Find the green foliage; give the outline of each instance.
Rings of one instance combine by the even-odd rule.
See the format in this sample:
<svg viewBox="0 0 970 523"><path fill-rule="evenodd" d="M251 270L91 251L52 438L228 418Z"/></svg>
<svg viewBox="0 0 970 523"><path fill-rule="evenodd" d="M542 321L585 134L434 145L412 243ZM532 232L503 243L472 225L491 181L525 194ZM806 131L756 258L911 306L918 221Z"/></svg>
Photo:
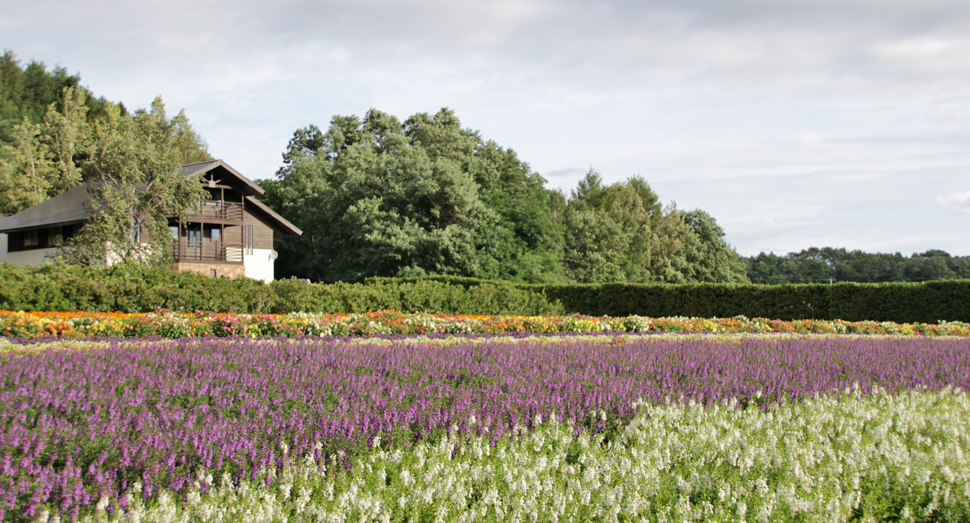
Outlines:
<svg viewBox="0 0 970 523"><path fill-rule="evenodd" d="M94 118L100 116L108 105L113 105L103 98L96 98L85 88L80 85L80 78L78 74L70 75L64 67L55 67L52 71L48 71L44 63L33 61L22 67L13 51L6 50L0 58L0 143L12 145L15 140L13 135L14 127L26 121L32 124L40 124L47 114L51 104L55 104L55 110L62 111L63 91L68 88L84 92L87 117Z"/></svg>
<svg viewBox="0 0 970 523"><path fill-rule="evenodd" d="M747 273L752 282L766 284L795 283L821 283L833 281L867 283L892 282L915 282L952 279L970 279L970 256L957 257L940 250L930 250L923 253L914 253L908 258L898 253L867 253L859 250L849 251L843 248L813 248L796 253L789 253L784 256L763 253L746 259Z"/></svg>
<svg viewBox="0 0 970 523"><path fill-rule="evenodd" d="M94 219L81 228L80 233L58 252L58 256L70 263L85 265L107 261L136 261L153 265L166 264L170 259L168 222L170 216L182 216L208 195L197 179L183 177L178 170L185 163L208 159L203 142L191 128L183 112L168 120L161 98L155 98L149 111L139 110L132 116L124 115L115 107L108 108L106 116L91 125L88 159L81 164L91 197L87 203Z"/></svg>
<svg viewBox="0 0 970 523"><path fill-rule="evenodd" d="M49 105L41 123L32 123L25 116L23 121L13 126L11 145L0 145L0 213L13 214L43 201L77 185L81 182L81 171L77 164L81 160L88 141L88 129L85 117L88 110L84 103L86 95L83 91L68 87L64 89L60 110L56 109L54 102Z"/></svg>
<svg viewBox="0 0 970 523"><path fill-rule="evenodd" d="M103 267L84 267L51 262L36 268L0 264L0 310L24 311L152 312L162 308L177 312L289 313L294 312L351 313L392 309L407 313L422 311L431 313L488 315L493 314L533 315L558 314L563 311L558 303L548 301L541 291L523 289L506 282L486 282L468 287L430 280L374 282L367 284L336 283L331 285L313 284L298 280L277 280L269 284L246 278L210 278L188 271L176 273L165 268L129 263Z"/></svg>
<svg viewBox="0 0 970 523"><path fill-rule="evenodd" d="M433 115L419 113L400 123L396 118L372 109L362 119L355 116L335 116L326 132L312 125L294 132L276 180L264 184L268 203L305 232L302 237L277 240L277 273L328 282L356 282L372 277L413 277L441 275L534 283L593 282L747 282L737 255L723 240L724 233L711 216L701 211L683 214L671 205L665 210L647 182L638 176L604 187L601 176L592 168L568 199L562 193L545 189L545 181L512 151L482 139L476 131L461 128L458 118L446 108Z"/></svg>
<svg viewBox="0 0 970 523"><path fill-rule="evenodd" d="M87 157L88 124L103 117L110 108L128 114L121 104L114 105L103 98L94 98L87 89L79 85L80 76L67 74L64 68L58 67L49 73L43 63L31 62L23 69L12 52L6 51L0 59L0 213L13 214L73 187L81 182L80 163Z"/></svg>
<svg viewBox="0 0 970 523"><path fill-rule="evenodd" d="M0 264L0 309L34 311L151 312L161 308L184 312L286 313L295 312L352 313L392 309L407 313L421 311L432 313L484 315L532 315L574 313L596 316L699 317L703 318L744 316L754 318L865 321L890 321L902 323L935 323L941 320L970 322L970 280L951 280L914 283L857 284L853 283L763 286L746 284L520 284L452 276L369 279L364 283L311 284L297 279L277 280L269 284L246 278L210 278L191 272L176 273L164 268L125 263L108 267L81 267L55 263L34 268Z"/></svg>
<svg viewBox="0 0 970 523"><path fill-rule="evenodd" d="M7 51L0 59L0 214L14 214L77 186L83 181L89 182L90 206L95 217L57 255L65 260L77 264L103 263L107 260L136 260L156 264L167 262L168 244L167 216L180 214L206 194L197 182L178 175L180 165L211 159L206 151L206 143L191 127L183 111L169 119L160 98L155 99L150 109L129 114L122 105L93 98L88 90L78 85L79 75L69 76L62 67L48 73L42 63L32 62L23 70L12 52Z"/></svg>
<svg viewBox="0 0 970 523"><path fill-rule="evenodd" d="M662 217L662 212L658 198L643 179L634 177L627 181L604 187L599 173L591 168L573 192L564 209L562 221L565 241L564 263L568 280L583 283L619 281L644 282L655 280L651 265L653 253L652 248L657 240L654 235Z"/></svg>
<svg viewBox="0 0 970 523"><path fill-rule="evenodd" d="M284 167L279 170L277 182L265 184L267 202L304 231L304 236L277 241L277 272L283 276L296 275L326 282L357 282L369 276L452 274L522 281L549 281L549 274L557 274L559 232L544 201L549 197L541 178L515 157L515 153L483 140L474 132L463 128L452 112L444 108L433 116L421 112L400 123L396 118L372 109L363 118L335 116L325 134L314 126L296 131L284 156Z"/></svg>
<svg viewBox="0 0 970 523"><path fill-rule="evenodd" d="M552 300L560 301L566 311L592 315L669 317L676 316L699 317L726 317L741 316L780 319L806 319L859 321L868 320L879 321L935 323L940 320L957 321L970 321L970 280L948 280L914 283L859 284L854 283L781 285L717 284L640 285L634 284L540 285L522 287L541 291Z"/></svg>

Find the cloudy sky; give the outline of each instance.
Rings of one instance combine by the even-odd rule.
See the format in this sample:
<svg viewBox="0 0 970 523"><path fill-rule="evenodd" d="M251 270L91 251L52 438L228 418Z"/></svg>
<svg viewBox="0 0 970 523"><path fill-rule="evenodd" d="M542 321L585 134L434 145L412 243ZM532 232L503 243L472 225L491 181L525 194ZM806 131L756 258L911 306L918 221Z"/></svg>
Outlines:
<svg viewBox="0 0 970 523"><path fill-rule="evenodd" d="M611 183L639 173L663 199L683 209L701 208L715 216L741 255L827 246L908 254L934 248L970 256L970 1L957 0L629 0L603 2L552 0L491 1L483 0L234 1L0 0L0 43L26 61L33 59L79 72L90 90L132 108L145 107L160 93L172 113L183 107L212 152L253 179L272 177L292 131L313 123L324 129L333 115L361 114L372 107L401 117L451 107L465 126L515 151L553 186L568 192L591 166Z"/></svg>

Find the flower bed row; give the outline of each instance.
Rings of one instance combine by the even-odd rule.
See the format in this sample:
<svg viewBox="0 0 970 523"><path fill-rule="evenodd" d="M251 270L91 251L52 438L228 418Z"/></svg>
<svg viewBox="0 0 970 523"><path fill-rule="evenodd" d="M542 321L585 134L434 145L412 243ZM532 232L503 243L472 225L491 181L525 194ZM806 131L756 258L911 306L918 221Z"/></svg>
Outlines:
<svg viewBox="0 0 970 523"><path fill-rule="evenodd" d="M181 498L196 488L204 493L215 487L210 478L228 476L234 484L258 479L262 470L284 470L306 456L337 471L376 447L399 452L453 434L462 441L475 437L498 446L521 426L531 430L538 420L554 416L581 432L615 439L641 408L675 402L758 411L849 391L861 396L877 389L890 393L970 389L970 341L964 338L791 336L675 336L605 335L601 336L487 337L429 340L411 337L368 339L301 338L141 340L103 342L98 350L54 350L0 354L0 493L0 509L13 519L31 520L46 509L74 515L103 501L112 510L126 509L124 500L136 491L153 500L164 490ZM953 424L965 448L965 414L960 413L944 428L932 423L914 429L923 441ZM913 427L914 420L902 417L892 423ZM773 438L790 438L787 429ZM832 432L845 430L834 422Z"/></svg>
<svg viewBox="0 0 970 523"><path fill-rule="evenodd" d="M648 408L608 442L603 434L576 433L572 424L545 417L530 432L518 431L493 447L484 437L449 436L435 442L422 442L407 450L378 448L360 457L351 469L334 471L310 456L294 457L291 467L262 469L254 480L201 474L184 496L166 489L146 500L138 482L118 505L105 499L98 508L83 511L79 523L118 523L136 521L245 522L249 523L377 521L564 521L772 522L777 523L875 521L970 522L970 444L961 421L970 417L970 401L963 392L912 392L813 398L802 403L765 411L720 409L678 403ZM52 518L42 510L37 522L48 523Z"/></svg>
<svg viewBox="0 0 970 523"><path fill-rule="evenodd" d="M937 324L808 320L785 321L762 318L655 318L632 316L619 318L576 315L568 316L460 316L420 313L406 314L391 310L356 314L311 314L261 315L204 313L186 314L161 310L154 313L127 314L115 313L21 312L0 311L0 336L25 338L46 337L134 337L157 336L172 338L214 336L342 336L388 334L495 334L515 332L546 333L619 332L748 332L845 333L891 335L927 335L970 336L970 323L941 321Z"/></svg>

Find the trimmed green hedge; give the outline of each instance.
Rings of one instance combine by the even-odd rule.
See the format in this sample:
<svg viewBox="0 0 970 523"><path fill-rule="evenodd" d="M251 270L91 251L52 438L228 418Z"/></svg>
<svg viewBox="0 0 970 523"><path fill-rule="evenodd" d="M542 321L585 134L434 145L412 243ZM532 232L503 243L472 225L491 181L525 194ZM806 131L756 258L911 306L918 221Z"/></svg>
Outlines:
<svg viewBox="0 0 970 523"><path fill-rule="evenodd" d="M34 268L0 264L0 309L35 311L149 312L161 308L182 312L200 311L250 313L280 313L299 312L349 313L393 309L407 313L420 311L449 314L498 314L531 315L577 313L595 316L704 317L730 317L739 315L786 320L801 319L935 323L939 321L970 321L970 280L944 280L920 283L765 285L709 284L664 285L606 284L535 285L442 276L419 278L372 278L361 284L310 284L297 280L277 280L268 285L252 279L209 278L189 272L174 273L166 269L127 265L89 268L52 264Z"/></svg>
<svg viewBox="0 0 970 523"><path fill-rule="evenodd" d="M151 312L161 308L179 312L287 313L294 312L351 313L391 309L407 313L419 311L448 314L504 314L527 315L562 314L562 307L557 303L548 301L540 290L521 289L509 283L491 282L469 288L436 281L380 282L365 284L311 284L298 280L277 280L268 285L258 280L243 278L210 278L191 272L176 273L164 268L152 268L134 265L85 268L60 264L46 264L37 268L0 264L0 310L24 311Z"/></svg>
<svg viewBox="0 0 970 523"><path fill-rule="evenodd" d="M567 311L595 315L623 316L632 314L655 317L683 316L704 317L729 317L739 315L780 319L806 319L858 321L868 320L907 323L917 322L934 323L940 320L955 321L970 321L970 280L946 280L920 283L857 284L853 283L788 285L769 286L765 285L703 284L671 285L630 285L626 284L530 286L533 290L543 290L550 300L560 300Z"/></svg>
<svg viewBox="0 0 970 523"><path fill-rule="evenodd" d="M552 301L560 301L566 312L598 316L605 315L619 317L634 315L654 317L730 317L738 315L786 320L805 319L860 321L879 321L935 323L940 320L953 321L970 321L970 280L939 280L919 283L900 282L872 284L851 283L767 285L741 284L692 284L670 285L616 284L559 284L543 285L517 284L518 288L542 293ZM438 276L423 279L468 287L483 284L484 280ZM420 281L419 278L373 279L384 283Z"/></svg>

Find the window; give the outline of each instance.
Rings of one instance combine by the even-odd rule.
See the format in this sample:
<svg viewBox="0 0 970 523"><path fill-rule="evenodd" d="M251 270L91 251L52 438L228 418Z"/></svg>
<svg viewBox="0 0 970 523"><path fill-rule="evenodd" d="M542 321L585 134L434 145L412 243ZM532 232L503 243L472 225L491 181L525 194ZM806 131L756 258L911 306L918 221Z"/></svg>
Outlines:
<svg viewBox="0 0 970 523"><path fill-rule="evenodd" d="M30 230L24 231L24 237L23 244L25 248L35 247L39 246L39 230L37 229Z"/></svg>
<svg viewBox="0 0 970 523"><path fill-rule="evenodd" d="M213 242L220 242L221 240L222 233L221 229L217 228L212 228L214 229L211 229L210 237Z"/></svg>
<svg viewBox="0 0 970 523"><path fill-rule="evenodd" d="M250 255L254 254L254 229L253 225L245 225L245 254Z"/></svg>
<svg viewBox="0 0 970 523"><path fill-rule="evenodd" d="M211 278L215 278L217 277L217 273L216 269L210 269L210 276Z"/></svg>
<svg viewBox="0 0 970 523"><path fill-rule="evenodd" d="M187 237L189 246L200 246L202 238L202 231L197 228L191 228L187 231L188 239Z"/></svg>
<svg viewBox="0 0 970 523"><path fill-rule="evenodd" d="M172 225L174 226L170 226L170 231L172 239L178 240L180 235L179 230L179 226Z"/></svg>

